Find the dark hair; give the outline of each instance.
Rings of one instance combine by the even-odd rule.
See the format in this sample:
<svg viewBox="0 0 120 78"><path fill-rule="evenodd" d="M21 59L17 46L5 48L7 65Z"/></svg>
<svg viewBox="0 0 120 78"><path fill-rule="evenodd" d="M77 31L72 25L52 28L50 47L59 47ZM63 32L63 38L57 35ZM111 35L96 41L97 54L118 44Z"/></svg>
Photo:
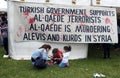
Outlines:
<svg viewBox="0 0 120 78"><path fill-rule="evenodd" d="M71 51L71 46L70 45L68 46L64 46L65 53L66 52Z"/></svg>
<svg viewBox="0 0 120 78"><path fill-rule="evenodd" d="M59 48L54 48L52 51L53 54L57 53L58 49Z"/></svg>
<svg viewBox="0 0 120 78"><path fill-rule="evenodd" d="M2 21L6 21L8 19L4 16L7 16L7 14L3 14L2 17Z"/></svg>
<svg viewBox="0 0 120 78"><path fill-rule="evenodd" d="M51 49L51 46L49 44L45 44L43 45L38 49L43 48L45 48L46 50L48 49L46 48Z"/></svg>

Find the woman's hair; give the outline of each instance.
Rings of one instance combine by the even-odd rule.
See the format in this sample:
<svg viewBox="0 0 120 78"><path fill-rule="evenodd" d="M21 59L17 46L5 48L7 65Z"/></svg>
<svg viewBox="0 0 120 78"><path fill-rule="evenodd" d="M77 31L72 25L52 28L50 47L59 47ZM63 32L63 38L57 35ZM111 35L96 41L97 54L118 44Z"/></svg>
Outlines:
<svg viewBox="0 0 120 78"><path fill-rule="evenodd" d="M45 44L43 45L38 49L43 48L45 48L46 50L48 49L46 48L51 49L51 46L49 44Z"/></svg>
<svg viewBox="0 0 120 78"><path fill-rule="evenodd" d="M57 53L58 49L59 48L54 48L52 51L53 54Z"/></svg>
<svg viewBox="0 0 120 78"><path fill-rule="evenodd" d="M71 50L71 46L70 45L68 46L64 46L65 53L66 52L72 51Z"/></svg>

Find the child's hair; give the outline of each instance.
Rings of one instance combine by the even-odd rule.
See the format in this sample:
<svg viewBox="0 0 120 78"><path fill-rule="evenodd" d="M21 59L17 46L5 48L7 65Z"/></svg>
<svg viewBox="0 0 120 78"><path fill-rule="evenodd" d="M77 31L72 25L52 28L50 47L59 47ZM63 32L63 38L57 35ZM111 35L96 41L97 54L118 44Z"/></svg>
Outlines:
<svg viewBox="0 0 120 78"><path fill-rule="evenodd" d="M52 51L53 54L57 53L58 49L59 48L54 48Z"/></svg>
<svg viewBox="0 0 120 78"><path fill-rule="evenodd" d="M48 49L46 48L51 49L51 46L49 44L45 44L43 45L38 49L43 48L45 48L46 50Z"/></svg>
<svg viewBox="0 0 120 78"><path fill-rule="evenodd" d="M64 46L65 53L66 52L72 51L71 50L71 46L70 45L68 46Z"/></svg>

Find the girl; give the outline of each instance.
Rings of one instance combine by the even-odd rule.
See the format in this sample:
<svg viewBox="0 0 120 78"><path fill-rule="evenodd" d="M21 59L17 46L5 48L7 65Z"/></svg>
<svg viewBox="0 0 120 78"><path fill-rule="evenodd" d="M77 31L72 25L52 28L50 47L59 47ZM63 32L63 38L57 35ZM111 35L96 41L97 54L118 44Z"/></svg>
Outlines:
<svg viewBox="0 0 120 78"><path fill-rule="evenodd" d="M58 48L54 48L52 51L53 56L51 60L52 60L53 64L57 63L58 65L62 60L63 56L62 51L61 52Z"/></svg>
<svg viewBox="0 0 120 78"><path fill-rule="evenodd" d="M71 46L64 46L63 50L64 48L63 57L63 58L60 64L59 63L59 67L68 67L69 66L69 62L68 62L71 49Z"/></svg>

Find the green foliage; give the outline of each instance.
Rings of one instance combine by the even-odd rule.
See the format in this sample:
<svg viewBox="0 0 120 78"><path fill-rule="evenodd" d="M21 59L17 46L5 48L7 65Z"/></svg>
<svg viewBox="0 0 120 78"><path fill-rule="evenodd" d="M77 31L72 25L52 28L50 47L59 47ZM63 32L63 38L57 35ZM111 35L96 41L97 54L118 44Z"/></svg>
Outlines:
<svg viewBox="0 0 120 78"><path fill-rule="evenodd" d="M87 59L71 60L70 61L70 67L64 68L59 68L58 65L51 66L46 68L47 69L39 70L35 69L32 65L30 60L19 60L7 59L3 58L4 51L2 46L1 48L0 46L0 78L93 78L93 74L96 73L101 73L105 75L106 77L107 78L120 78L120 73L119 75L120 69L120 50L116 51L111 48L111 59L104 59L102 58L103 54L102 46L100 45L96 45L92 44L88 46L90 47L89 48L88 57Z"/></svg>

